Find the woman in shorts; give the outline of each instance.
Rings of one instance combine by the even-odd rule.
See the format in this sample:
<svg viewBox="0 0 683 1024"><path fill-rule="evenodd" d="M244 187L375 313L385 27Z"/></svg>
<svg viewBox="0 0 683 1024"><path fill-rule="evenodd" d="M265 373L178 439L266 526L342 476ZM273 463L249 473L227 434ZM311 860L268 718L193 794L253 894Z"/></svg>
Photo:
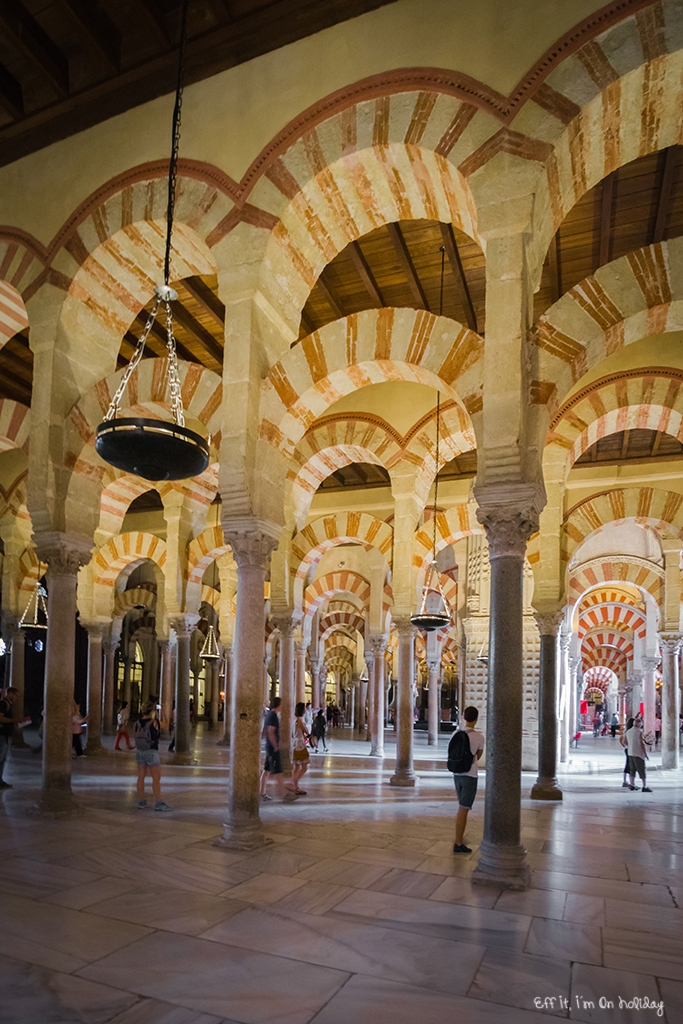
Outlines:
<svg viewBox="0 0 683 1024"><path fill-rule="evenodd" d="M152 782L152 789L155 800L154 810L159 812L168 811L173 809L161 799L160 782L160 758L158 747L160 732L160 726L157 716L155 702L148 702L143 708L140 719L135 723L134 735L136 750L138 809L144 809L148 807L148 803L145 797L145 779L148 772L151 776Z"/></svg>
<svg viewBox="0 0 683 1024"><path fill-rule="evenodd" d="M306 791L300 789L299 783L309 766L310 757L307 742L309 738L309 734L304 723L305 705L302 701L295 705L295 721L293 733L292 756L292 781L294 785L294 791L297 796L306 795Z"/></svg>

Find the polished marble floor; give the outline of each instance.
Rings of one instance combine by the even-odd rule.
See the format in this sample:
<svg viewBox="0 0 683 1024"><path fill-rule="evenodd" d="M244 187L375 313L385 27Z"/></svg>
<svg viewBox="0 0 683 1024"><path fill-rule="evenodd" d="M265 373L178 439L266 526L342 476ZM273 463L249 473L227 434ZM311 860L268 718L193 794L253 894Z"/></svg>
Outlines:
<svg viewBox="0 0 683 1024"><path fill-rule="evenodd" d="M192 767L165 766L164 797L175 809L166 815L136 810L133 755L121 752L74 762L74 786L84 813L66 822L32 817L39 781L39 757L15 750L6 777L15 786L0 796L0 1024L231 1024L528 1024L566 1018L615 1024L661 1020L683 1022L683 772L658 772L659 755L652 759L651 795L621 789L622 752L616 740L584 736L561 780L566 796L561 804L522 803L523 835L533 873L529 891L513 894L470 884L483 824L484 781L466 835L475 852L469 857L452 855L454 799L443 743L436 754L422 734L415 737L419 786L413 791L389 789L394 737L388 732L385 764L367 757L368 745L344 732L332 739L328 756L316 756L304 783L308 794L293 804L267 803L262 814L270 844L256 853L230 852L213 846L220 835L227 777L227 752L199 728ZM525 774L522 787L527 795L534 777Z"/></svg>

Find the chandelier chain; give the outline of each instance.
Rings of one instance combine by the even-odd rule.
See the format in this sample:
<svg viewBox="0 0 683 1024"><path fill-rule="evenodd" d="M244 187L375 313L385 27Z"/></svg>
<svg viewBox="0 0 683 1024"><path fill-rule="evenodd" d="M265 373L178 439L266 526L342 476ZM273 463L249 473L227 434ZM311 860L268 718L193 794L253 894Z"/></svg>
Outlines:
<svg viewBox="0 0 683 1024"><path fill-rule="evenodd" d="M171 409L175 421L180 427L185 425L183 405L175 339L173 329L173 321L170 301L165 301L168 360L168 384Z"/></svg>
<svg viewBox="0 0 683 1024"><path fill-rule="evenodd" d="M179 153L182 105L183 93L183 82L185 53L188 0L184 0L182 9L178 64L178 72L172 126L172 142L169 169L167 213L167 229L164 268L164 284L168 286L170 278L170 266L172 239L174 216L177 193L177 173Z"/></svg>
<svg viewBox="0 0 683 1024"><path fill-rule="evenodd" d="M147 339L156 318L161 299L157 297L144 329L139 339L134 353L123 375L106 414L104 418L105 422L110 421L118 415L120 403L131 376L136 369L143 355Z"/></svg>

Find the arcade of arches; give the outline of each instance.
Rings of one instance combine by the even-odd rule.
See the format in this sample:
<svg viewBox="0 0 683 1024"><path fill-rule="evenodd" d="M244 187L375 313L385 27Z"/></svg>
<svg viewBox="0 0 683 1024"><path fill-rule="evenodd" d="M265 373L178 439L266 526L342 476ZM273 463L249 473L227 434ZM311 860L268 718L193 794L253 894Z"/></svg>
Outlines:
<svg viewBox="0 0 683 1024"><path fill-rule="evenodd" d="M153 485L106 466L95 453L94 435L134 346L162 264L168 96L135 108L0 169L0 466L4 679L20 689L18 714L44 715L41 810L65 815L74 807L69 709L74 694L89 718L87 754L98 755L115 726L116 702L158 698L166 722L176 704L176 764L193 759L190 706L229 750L224 846L246 850L265 841L259 801L259 748L264 703L279 693L287 723L297 700L336 704L369 742L365 753L383 759L386 727L397 729L393 788L415 787L414 737L443 748L458 707L476 704L487 740L485 822L475 881L522 889L529 877L520 826L521 771L535 772L534 800L562 800L558 778L577 730L591 723L595 706L623 721L642 706L646 734L661 717L661 767L678 768L683 520L683 25L680 0L546 4L556 23L525 0L488 46L475 12L459 5L400 0L187 87L172 265L183 397L188 425L210 438L210 467L197 479ZM451 627L425 636L411 626L431 559L433 487L438 473L437 562L454 617ZM125 397L124 415L168 416L163 341L154 336ZM18 623L40 580L48 591L47 643ZM199 656L210 625L216 630L222 658L210 664ZM420 10L421 27L408 60L406 20ZM440 453L435 451L437 391L440 396ZM445 247L443 302L440 297L441 246ZM387 47L368 46L381 29Z"/></svg>

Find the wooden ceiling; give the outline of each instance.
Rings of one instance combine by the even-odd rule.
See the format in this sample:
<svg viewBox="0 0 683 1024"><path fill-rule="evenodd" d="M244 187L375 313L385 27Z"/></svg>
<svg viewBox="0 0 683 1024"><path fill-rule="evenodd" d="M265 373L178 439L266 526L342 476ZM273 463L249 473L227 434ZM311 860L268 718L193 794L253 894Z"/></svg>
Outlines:
<svg viewBox="0 0 683 1024"><path fill-rule="evenodd" d="M12 337L0 350L0 398L9 398L26 405L31 403L33 371L33 354L29 346L28 337L28 328L25 331Z"/></svg>
<svg viewBox="0 0 683 1024"><path fill-rule="evenodd" d="M348 490L365 490L370 488L391 487L390 477L385 468L372 464L354 463L333 472L320 485L317 491L327 493ZM465 453L445 464L439 473L439 481L477 476L477 456L476 449Z"/></svg>
<svg viewBox="0 0 683 1024"><path fill-rule="evenodd" d="M302 314L299 339L330 322L355 312L385 306L410 307L440 313L441 246L446 248L443 303L443 315L458 320L482 334L484 330L485 271L484 256L478 244L458 229L432 221L418 220L387 224L351 243L324 269L310 295Z"/></svg>
<svg viewBox="0 0 683 1024"><path fill-rule="evenodd" d="M152 99L174 91L177 74L177 50L182 0L1 0L0 5L0 166ZM189 0L184 83L199 81L336 24L382 6L394 0Z"/></svg>
<svg viewBox="0 0 683 1024"><path fill-rule="evenodd" d="M645 462L678 459L683 458L683 444L676 438L669 434L648 429L633 429L610 434L600 439L579 457L574 466L592 465L597 463L617 465L627 461L634 462Z"/></svg>

